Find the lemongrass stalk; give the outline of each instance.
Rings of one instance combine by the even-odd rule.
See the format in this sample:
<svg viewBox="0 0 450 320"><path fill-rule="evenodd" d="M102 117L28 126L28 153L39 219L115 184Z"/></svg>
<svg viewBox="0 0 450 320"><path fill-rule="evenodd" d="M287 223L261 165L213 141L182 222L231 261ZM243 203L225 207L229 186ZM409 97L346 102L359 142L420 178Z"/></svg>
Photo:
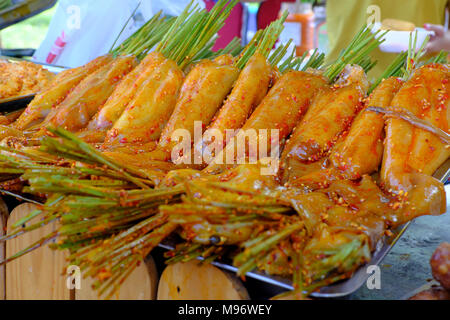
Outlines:
<svg viewBox="0 0 450 320"><path fill-rule="evenodd" d="M303 228L304 228L304 225L300 223L297 223L284 228L279 232L256 244L250 247L248 247L241 253L234 258L233 262L239 264L243 263L245 261L250 257L258 255L260 252L269 250L271 248L282 240L289 236L294 232Z"/></svg>

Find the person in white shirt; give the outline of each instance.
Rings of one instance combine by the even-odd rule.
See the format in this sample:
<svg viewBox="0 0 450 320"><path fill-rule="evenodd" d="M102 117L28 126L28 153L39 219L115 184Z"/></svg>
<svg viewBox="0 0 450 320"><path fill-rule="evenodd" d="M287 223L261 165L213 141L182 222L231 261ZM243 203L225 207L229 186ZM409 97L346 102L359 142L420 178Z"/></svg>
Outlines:
<svg viewBox="0 0 450 320"><path fill-rule="evenodd" d="M46 63L73 68L83 65L99 56L107 53L112 47L120 33L116 46L134 33L144 23L161 9L165 15L178 16L188 4L190 0L64 0L59 0L55 13L49 26L48 32L44 40L33 56L34 61ZM204 8L203 0L196 0L200 8ZM122 30L128 20L128 23L123 31Z"/></svg>

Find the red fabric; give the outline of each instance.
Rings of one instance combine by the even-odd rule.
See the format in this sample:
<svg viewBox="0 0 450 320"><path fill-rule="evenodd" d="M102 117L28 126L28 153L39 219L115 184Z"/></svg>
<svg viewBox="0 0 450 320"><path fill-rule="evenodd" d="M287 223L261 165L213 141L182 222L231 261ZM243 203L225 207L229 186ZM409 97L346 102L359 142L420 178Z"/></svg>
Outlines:
<svg viewBox="0 0 450 320"><path fill-rule="evenodd" d="M277 19L280 11L282 2L295 2L295 0L266 0L260 4L260 6L257 17L258 23L258 29L263 29L267 27L270 23Z"/></svg>
<svg viewBox="0 0 450 320"><path fill-rule="evenodd" d="M218 50L223 48L227 46L230 41L235 37L241 37L242 21L242 16L243 10L242 6L239 2L233 9L230 14L230 15L226 21L224 26L218 33L219 37L214 46L212 50ZM214 1L210 0L205 0L206 9L209 11L215 5Z"/></svg>

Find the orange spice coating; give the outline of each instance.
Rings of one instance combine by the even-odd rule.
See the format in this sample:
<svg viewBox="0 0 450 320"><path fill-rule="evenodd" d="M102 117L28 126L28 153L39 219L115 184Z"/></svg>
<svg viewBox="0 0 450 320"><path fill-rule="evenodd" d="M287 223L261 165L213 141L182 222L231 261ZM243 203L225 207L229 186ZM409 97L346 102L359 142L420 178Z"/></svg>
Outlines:
<svg viewBox="0 0 450 320"><path fill-rule="evenodd" d="M132 56L119 56L110 63L104 66L83 80L65 99L54 114L49 114L45 121L47 123L65 128L67 130L75 132L81 130L88 124L92 117L106 101L120 81L137 65L137 59Z"/></svg>
<svg viewBox="0 0 450 320"><path fill-rule="evenodd" d="M381 176L386 188L396 192L401 191L405 192L411 190L414 185L410 174L416 173L430 175L450 156L450 149L438 137L427 131L416 127L401 119L389 118L386 125L386 136ZM392 106L403 108L411 112L418 117L427 120L434 125L447 132L449 119L448 106L448 98L450 94L450 75L448 67L433 65L424 67L416 71L395 96L392 102Z"/></svg>
<svg viewBox="0 0 450 320"><path fill-rule="evenodd" d="M94 72L108 63L110 63L113 59L111 55L105 55L97 58L83 66L73 69L65 70L60 73L38 94L34 98L20 117L14 122L13 126L19 130L24 130L40 122L50 113L52 109L56 109L58 106L77 85L84 79Z"/></svg>
<svg viewBox="0 0 450 320"><path fill-rule="evenodd" d="M241 132L249 130L268 130L275 129L279 130L279 139L283 140L291 133L294 127L310 105L312 100L320 88L326 86L327 80L321 76L299 71L290 71L285 74L278 80L242 127ZM228 153L227 149L234 148L234 145L229 145L211 162L206 171L212 171L217 169L217 164L224 161L224 154ZM270 142L266 150L270 151ZM236 138L240 135L237 133Z"/></svg>
<svg viewBox="0 0 450 320"><path fill-rule="evenodd" d="M145 57L136 68L135 68L122 80L104 105L89 123L86 130L96 132L103 131L102 135L97 135L101 141L96 140L90 142L102 142L105 137L105 131L111 128L118 119L129 104L133 105L134 100L133 99L144 82L149 78L156 68L166 60L163 55L157 52L152 52Z"/></svg>
<svg viewBox="0 0 450 320"><path fill-rule="evenodd" d="M134 143L141 144L153 141L157 141L162 131L174 109L183 80L183 74L175 62L164 58L158 64L140 86L137 91L134 97L126 107L122 114L107 133L106 144L113 143Z"/></svg>
<svg viewBox="0 0 450 320"><path fill-rule="evenodd" d="M348 179L356 179L360 177L364 174L370 174L378 169L381 163L383 148L382 142L383 136L384 122L383 115L372 112L364 112L364 109L355 119L348 133L343 142L333 149L329 159L334 167L339 169ZM384 108L390 106L393 98L403 84L403 80L393 77L383 81L374 91L371 95L366 106L374 106Z"/></svg>
<svg viewBox="0 0 450 320"><path fill-rule="evenodd" d="M214 115L222 105L224 100L229 93L232 87L239 75L239 69L230 65L221 65L214 61L205 60L201 62L190 71L183 84L179 98L176 104L175 109L161 135L158 146L159 149L164 151L169 158L172 148L178 143L172 140L172 134L178 129L186 129L193 137L194 131L194 121L201 121L203 127L207 126L211 121Z"/></svg>

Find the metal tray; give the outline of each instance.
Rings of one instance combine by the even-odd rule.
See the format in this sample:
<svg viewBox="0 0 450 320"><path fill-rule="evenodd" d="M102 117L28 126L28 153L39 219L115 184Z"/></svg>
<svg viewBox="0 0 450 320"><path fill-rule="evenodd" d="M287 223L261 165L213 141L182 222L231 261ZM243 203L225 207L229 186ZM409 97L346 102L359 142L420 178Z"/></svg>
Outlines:
<svg viewBox="0 0 450 320"><path fill-rule="evenodd" d="M350 295L356 291L364 285L370 275L367 272L367 266L379 265L407 229L411 222L408 222L393 231L393 236L389 237L384 237L379 241L373 254L370 262L362 266L355 271L351 278L321 288L320 291L312 293L311 296L318 298L338 298ZM283 290L293 290L292 280L276 276L271 276L259 271L247 272L246 276L265 283L274 287L274 289ZM450 178L450 158L435 172L434 177L444 183ZM229 264L217 262L212 262L212 264L222 269L235 273L237 272L237 268ZM168 243L158 245L164 249L169 250L173 249L173 245Z"/></svg>

